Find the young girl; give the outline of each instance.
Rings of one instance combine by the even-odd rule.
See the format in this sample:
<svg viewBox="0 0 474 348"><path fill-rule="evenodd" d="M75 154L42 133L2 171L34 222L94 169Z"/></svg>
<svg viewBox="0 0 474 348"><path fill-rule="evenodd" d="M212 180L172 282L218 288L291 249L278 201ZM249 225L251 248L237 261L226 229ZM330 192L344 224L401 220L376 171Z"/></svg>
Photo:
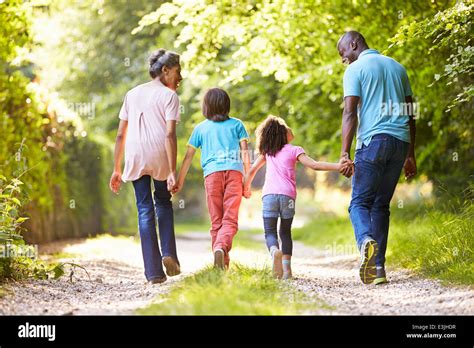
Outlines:
<svg viewBox="0 0 474 348"><path fill-rule="evenodd" d="M250 160L248 152L248 134L242 122L238 119L229 116L230 106L230 98L224 90L217 88L212 88L205 94L202 105L202 112L207 119L196 126L188 142L188 147L173 193L180 191L182 187L196 149L201 148L201 164L203 169L207 202L211 223L210 233L212 240L212 248L214 255L214 266L221 269L229 268L229 252L232 246L233 239L238 229L238 214L243 192L243 176L248 172L250 165Z"/></svg>
<svg viewBox="0 0 474 348"><path fill-rule="evenodd" d="M259 170L266 163L266 169L265 182L262 190L263 216L266 244L273 260L273 275L278 278L288 279L292 277L291 266L292 247L291 226L295 212L296 182L295 167L298 160L305 166L314 170L339 171L341 164L337 163L318 162L306 155L302 147L296 146L290 144L294 137L292 132L283 119L275 116L268 116L256 130L258 156L245 178L244 185L244 194L246 198L250 197L250 189L252 181ZM280 251L277 234L277 224L279 216L281 218L279 234L283 248Z"/></svg>

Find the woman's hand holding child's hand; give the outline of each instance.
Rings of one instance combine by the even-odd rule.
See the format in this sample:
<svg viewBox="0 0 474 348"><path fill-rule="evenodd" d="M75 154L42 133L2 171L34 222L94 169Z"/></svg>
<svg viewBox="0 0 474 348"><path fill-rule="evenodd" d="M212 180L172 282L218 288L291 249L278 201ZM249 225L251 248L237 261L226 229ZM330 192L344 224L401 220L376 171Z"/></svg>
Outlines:
<svg viewBox="0 0 474 348"><path fill-rule="evenodd" d="M170 189L172 190L168 190L173 194L177 194L176 193L180 192L183 186L184 185L178 182Z"/></svg>
<svg viewBox="0 0 474 348"><path fill-rule="evenodd" d="M167 180L167 188L169 192L172 192L173 189L176 185L176 172L172 172L168 175Z"/></svg>

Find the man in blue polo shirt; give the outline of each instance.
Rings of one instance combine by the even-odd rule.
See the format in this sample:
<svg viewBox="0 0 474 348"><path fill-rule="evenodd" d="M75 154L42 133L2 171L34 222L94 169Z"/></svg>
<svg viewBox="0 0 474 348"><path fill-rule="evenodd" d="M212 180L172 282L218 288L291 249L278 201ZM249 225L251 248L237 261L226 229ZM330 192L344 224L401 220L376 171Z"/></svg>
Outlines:
<svg viewBox="0 0 474 348"><path fill-rule="evenodd" d="M360 277L363 283L368 284L373 283L378 284L387 283L384 265L389 226L390 202L403 167L407 179L416 175L416 165L414 149L416 128L413 116L412 92L405 68L393 59L381 54L376 50L369 48L363 36L355 31L348 31L340 39L337 48L343 62L349 64L344 75L344 107L342 125L342 141L341 162L350 158L351 145L357 128L356 147L353 172L350 167L340 171L347 177L354 175L352 182L352 196L349 211L357 243L361 254Z"/></svg>

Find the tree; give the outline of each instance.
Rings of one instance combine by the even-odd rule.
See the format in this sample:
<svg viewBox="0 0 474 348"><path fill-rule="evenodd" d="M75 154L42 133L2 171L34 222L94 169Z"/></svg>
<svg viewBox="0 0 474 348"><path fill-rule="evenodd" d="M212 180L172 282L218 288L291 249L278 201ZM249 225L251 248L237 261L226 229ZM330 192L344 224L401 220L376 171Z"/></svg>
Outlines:
<svg viewBox="0 0 474 348"><path fill-rule="evenodd" d="M439 12L434 16L402 26L393 38L389 50L400 56L400 60L409 70L417 72L412 76L412 83L423 87L417 96L420 112L419 128L420 132L421 157L424 172L432 179L449 188L452 193L464 188L467 176L474 174L474 165L471 159L474 157L472 112L473 78L473 52L472 27L474 3L470 2L458 2L453 6Z"/></svg>
<svg viewBox="0 0 474 348"><path fill-rule="evenodd" d="M269 112L277 113L287 118L307 147L319 155L328 154L335 157L339 150L340 118L342 103L342 76L344 69L336 49L336 44L341 34L350 28L363 32L370 46L392 56L407 67L416 99L421 106L422 115L418 121L419 133L418 151L420 172L432 179L446 180L446 173L457 181L464 181L473 171L472 165L465 162L455 171L448 169L454 163L446 161L456 148L464 159L472 152L472 127L465 123L471 107L472 85L470 23L472 19L472 2L438 1L434 2L346 1L298 1L294 0L264 1L190 1L174 0L161 6L141 19L134 33L159 24L179 27L180 31L175 44L181 50L193 81L218 81L232 90L238 106L250 111L249 121L255 122L261 119ZM431 48L429 55L422 53Z"/></svg>
<svg viewBox="0 0 474 348"><path fill-rule="evenodd" d="M93 234L100 230L100 198L97 194L97 182L91 181L89 176L77 172L71 177L67 177L68 171L73 165L74 161L78 161L78 168L85 168L89 163L69 157L78 148L85 149L82 153L86 159L97 157L97 148L86 136L80 120L75 113L71 112L57 96L40 83L36 76L36 69L30 58L32 50L35 44L32 33L32 11L30 3L18 0L0 2L1 36L0 43L0 128L2 135L0 139L0 192L1 225L0 232L19 230L16 217L25 213L31 217L26 223L28 228L25 237L28 241L37 242L68 236L86 234ZM87 183L89 178L89 185L82 187L80 194L71 196L75 183ZM12 186L21 176L21 189L13 190ZM78 206L74 211L69 205L72 198ZM12 210L11 200L16 204ZM12 219L7 217L15 217L13 225Z"/></svg>

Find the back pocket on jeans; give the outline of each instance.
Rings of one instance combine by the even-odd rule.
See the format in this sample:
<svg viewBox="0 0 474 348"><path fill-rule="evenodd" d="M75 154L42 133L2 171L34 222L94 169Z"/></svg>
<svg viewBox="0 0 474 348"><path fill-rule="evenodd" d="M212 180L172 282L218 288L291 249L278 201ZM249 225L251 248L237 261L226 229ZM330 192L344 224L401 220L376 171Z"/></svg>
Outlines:
<svg viewBox="0 0 474 348"><path fill-rule="evenodd" d="M386 161L388 145L388 139L381 138L377 138L371 140L368 146L363 145L360 155L362 160L375 163L382 163Z"/></svg>

